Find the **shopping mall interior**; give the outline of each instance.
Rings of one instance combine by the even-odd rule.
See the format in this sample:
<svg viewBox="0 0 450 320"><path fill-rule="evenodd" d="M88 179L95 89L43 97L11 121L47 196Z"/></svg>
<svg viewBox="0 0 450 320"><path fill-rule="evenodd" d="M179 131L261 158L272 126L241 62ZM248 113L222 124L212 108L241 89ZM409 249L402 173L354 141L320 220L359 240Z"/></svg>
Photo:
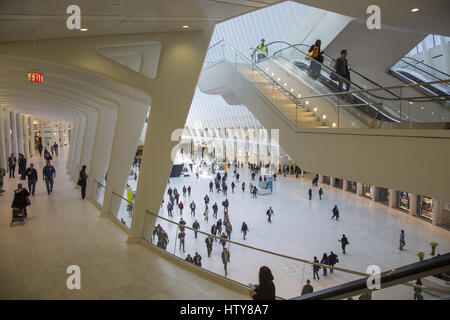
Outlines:
<svg viewBox="0 0 450 320"><path fill-rule="evenodd" d="M275 290L272 299L285 300L450 300L450 47L449 2L342 0L257 0L111 0L87 1L1 0L0 5L0 275L0 300L251 300L263 295L253 284L261 283L261 266L271 269ZM374 271L382 285L377 288L367 284ZM82 274L69 285L70 275Z"/></svg>

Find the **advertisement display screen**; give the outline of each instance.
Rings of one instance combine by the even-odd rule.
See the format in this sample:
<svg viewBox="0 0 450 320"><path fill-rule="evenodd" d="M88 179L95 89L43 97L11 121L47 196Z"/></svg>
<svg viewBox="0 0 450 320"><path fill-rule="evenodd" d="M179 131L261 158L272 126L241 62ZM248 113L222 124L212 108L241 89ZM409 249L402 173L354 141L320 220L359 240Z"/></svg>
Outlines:
<svg viewBox="0 0 450 320"><path fill-rule="evenodd" d="M400 191L398 193L398 205L397 203L398 208L402 209L406 211L409 211L410 207L410 197L408 192L404 192Z"/></svg>
<svg viewBox="0 0 450 320"><path fill-rule="evenodd" d="M418 203L420 207L419 208L419 215L430 220L434 219L433 218L433 214L434 200L431 198L424 196L419 196L419 200Z"/></svg>

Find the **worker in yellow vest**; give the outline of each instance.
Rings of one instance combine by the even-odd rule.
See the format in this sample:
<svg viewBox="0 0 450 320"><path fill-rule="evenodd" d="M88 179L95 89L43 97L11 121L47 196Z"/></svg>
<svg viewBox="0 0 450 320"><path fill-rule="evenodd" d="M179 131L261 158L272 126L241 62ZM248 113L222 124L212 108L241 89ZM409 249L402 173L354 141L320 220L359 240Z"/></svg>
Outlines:
<svg viewBox="0 0 450 320"><path fill-rule="evenodd" d="M268 48L266 44L265 46L265 39L263 38L262 37L261 42L257 47L257 62L259 62L268 56Z"/></svg>

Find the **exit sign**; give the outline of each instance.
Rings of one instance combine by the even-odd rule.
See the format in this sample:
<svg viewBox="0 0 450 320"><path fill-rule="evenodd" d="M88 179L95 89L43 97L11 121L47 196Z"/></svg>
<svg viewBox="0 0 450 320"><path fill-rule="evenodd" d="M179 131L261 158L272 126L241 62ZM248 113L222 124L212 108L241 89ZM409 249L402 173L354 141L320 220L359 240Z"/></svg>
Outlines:
<svg viewBox="0 0 450 320"><path fill-rule="evenodd" d="M43 82L43 74L37 73L28 73L28 80L32 83L39 83Z"/></svg>

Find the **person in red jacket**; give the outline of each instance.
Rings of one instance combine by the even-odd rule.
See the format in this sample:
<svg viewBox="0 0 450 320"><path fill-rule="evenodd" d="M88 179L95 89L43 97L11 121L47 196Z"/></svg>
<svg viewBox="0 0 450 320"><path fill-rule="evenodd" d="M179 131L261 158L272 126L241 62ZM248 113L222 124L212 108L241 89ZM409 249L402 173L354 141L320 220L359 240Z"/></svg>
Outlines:
<svg viewBox="0 0 450 320"><path fill-rule="evenodd" d="M178 205L180 211L180 215L182 215L184 207L183 203L182 202L181 200Z"/></svg>

